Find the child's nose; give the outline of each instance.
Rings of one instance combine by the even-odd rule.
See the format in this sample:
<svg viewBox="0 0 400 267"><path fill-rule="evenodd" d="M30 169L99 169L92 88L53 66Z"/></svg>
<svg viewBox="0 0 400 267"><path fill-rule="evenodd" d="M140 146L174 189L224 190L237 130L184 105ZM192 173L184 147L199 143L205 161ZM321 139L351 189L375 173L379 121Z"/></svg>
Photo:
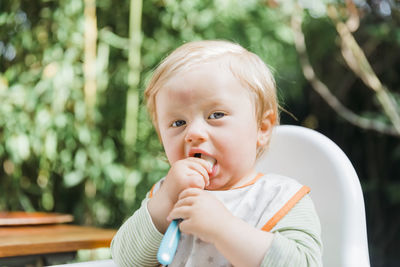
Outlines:
<svg viewBox="0 0 400 267"><path fill-rule="evenodd" d="M203 124L198 122L197 122L195 123L191 123L187 129L187 130L185 138L185 142L190 143L193 145L194 144L203 142L207 140L207 135L206 130Z"/></svg>

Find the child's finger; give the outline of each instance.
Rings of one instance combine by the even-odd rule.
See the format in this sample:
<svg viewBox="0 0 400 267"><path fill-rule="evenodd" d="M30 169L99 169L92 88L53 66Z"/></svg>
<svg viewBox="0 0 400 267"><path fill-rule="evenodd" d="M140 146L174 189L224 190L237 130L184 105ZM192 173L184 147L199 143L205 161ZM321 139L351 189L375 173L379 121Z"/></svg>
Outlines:
<svg viewBox="0 0 400 267"><path fill-rule="evenodd" d="M167 220L180 219L185 219L189 217L190 216L190 212L192 209L192 207L198 199L197 198L200 194L204 193L204 191L200 189L196 188L188 188L181 192L181 193L178 198L178 199L169 215L168 214Z"/></svg>
<svg viewBox="0 0 400 267"><path fill-rule="evenodd" d="M178 208L184 206L189 206L193 205L194 201L195 201L194 197L191 196L187 197L180 199L175 203L174 208Z"/></svg>
<svg viewBox="0 0 400 267"><path fill-rule="evenodd" d="M190 158L195 160L188 160L190 161L190 165L188 167L197 172L203 177L204 183L206 187L209 183L209 173L206 167L208 163L203 160L195 158Z"/></svg>
<svg viewBox="0 0 400 267"><path fill-rule="evenodd" d="M190 158L186 158L190 161L195 162L199 164L204 168L206 169L207 173L211 173L212 171L212 167L210 163L203 159L194 157L188 157Z"/></svg>
<svg viewBox="0 0 400 267"><path fill-rule="evenodd" d="M201 166L200 168L202 169L201 172L205 182L206 186L209 185L209 174L212 173L212 166L206 161L202 159L198 158L191 158L196 164L196 166ZM198 164L200 165L197 165Z"/></svg>
<svg viewBox="0 0 400 267"><path fill-rule="evenodd" d="M190 208L190 206L183 206L175 208L169 213L169 214L166 219L169 221L171 221L175 219L180 219L184 220L188 218L190 213L189 214Z"/></svg>
<svg viewBox="0 0 400 267"><path fill-rule="evenodd" d="M198 196L199 195L204 192L203 190L196 188L189 188L184 190L179 194L178 198L179 200L184 199L190 197Z"/></svg>

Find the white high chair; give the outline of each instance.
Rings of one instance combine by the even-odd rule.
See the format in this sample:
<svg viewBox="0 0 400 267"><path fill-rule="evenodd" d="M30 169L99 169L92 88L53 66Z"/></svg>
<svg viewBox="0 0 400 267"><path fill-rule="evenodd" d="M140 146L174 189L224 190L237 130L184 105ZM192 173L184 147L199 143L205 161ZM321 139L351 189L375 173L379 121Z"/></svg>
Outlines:
<svg viewBox="0 0 400 267"><path fill-rule="evenodd" d="M311 196L321 221L323 246L323 263L325 267L333 266L338 267L370 267L369 259L364 204L362 192L358 177L350 161L341 149L332 141L318 132L303 127L284 125L275 127L268 151L258 160L257 170L264 173L272 172L288 176L296 179L303 184L311 188ZM104 260L58 266L85 267L116 266L112 260Z"/></svg>
<svg viewBox="0 0 400 267"><path fill-rule="evenodd" d="M270 146L266 152L259 160L257 164L257 170L263 173L277 173L297 179L301 183L311 188L310 196L312 198L321 222L323 246L323 263L325 267L335 266L348 267L370 267L363 196L358 177L350 161L341 149L332 141L325 136L313 130L298 126L283 125L275 127L272 136Z"/></svg>

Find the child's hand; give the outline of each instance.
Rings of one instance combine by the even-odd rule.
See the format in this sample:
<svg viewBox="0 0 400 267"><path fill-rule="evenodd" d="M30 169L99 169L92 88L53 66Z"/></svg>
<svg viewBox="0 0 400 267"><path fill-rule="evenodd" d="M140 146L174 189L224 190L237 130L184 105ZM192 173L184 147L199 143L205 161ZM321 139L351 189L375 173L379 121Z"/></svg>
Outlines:
<svg viewBox="0 0 400 267"><path fill-rule="evenodd" d="M147 207L154 223L157 229L162 233L164 233L170 223L166 218L178 200L179 194L186 189L193 188L204 189L205 186L209 184L209 177L208 172L212 171L209 163L204 160L199 158L190 157L185 159L177 161L172 165L161 187L150 200Z"/></svg>
<svg viewBox="0 0 400 267"><path fill-rule="evenodd" d="M210 243L214 243L215 240L224 229L224 225L228 222L232 221L233 216L219 200L215 196L208 192L197 188L190 188L185 190L179 195L179 199L167 219L171 220L179 218L183 219L179 226L181 231L186 234L194 235L204 241Z"/></svg>
<svg viewBox="0 0 400 267"><path fill-rule="evenodd" d="M266 252L270 248L274 235L256 228L242 220L234 216L215 196L208 192L197 188L190 188L185 190L179 195L179 199L166 219L171 220L181 218L183 219L179 226L180 230L184 233L193 235L208 243L213 244L219 252L235 266L260 266Z"/></svg>
<svg viewBox="0 0 400 267"><path fill-rule="evenodd" d="M177 161L172 165L166 177L163 185L163 189L167 191L169 198L172 203L175 203L178 199L179 194L183 191L188 188L195 188L204 189L209 183L209 175L207 174L211 172L211 167L209 163L202 159L191 157L185 159Z"/></svg>

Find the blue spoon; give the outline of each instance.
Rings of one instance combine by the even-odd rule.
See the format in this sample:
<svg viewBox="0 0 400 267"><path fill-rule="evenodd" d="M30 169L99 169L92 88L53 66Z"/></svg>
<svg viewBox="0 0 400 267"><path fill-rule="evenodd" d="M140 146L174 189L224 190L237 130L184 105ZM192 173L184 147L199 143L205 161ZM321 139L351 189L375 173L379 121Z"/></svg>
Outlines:
<svg viewBox="0 0 400 267"><path fill-rule="evenodd" d="M157 254L157 258L160 263L165 266L169 265L173 260L173 258L176 252L181 233L179 229L179 224L181 220L179 219L174 219L170 224L162 240Z"/></svg>
<svg viewBox="0 0 400 267"><path fill-rule="evenodd" d="M157 254L157 258L160 263L165 266L169 265L173 260L179 241L181 233L179 229L179 223L183 220L181 219L176 219L172 221L168 227L166 232L162 240ZM201 158L201 154L200 153L196 153L193 157Z"/></svg>

